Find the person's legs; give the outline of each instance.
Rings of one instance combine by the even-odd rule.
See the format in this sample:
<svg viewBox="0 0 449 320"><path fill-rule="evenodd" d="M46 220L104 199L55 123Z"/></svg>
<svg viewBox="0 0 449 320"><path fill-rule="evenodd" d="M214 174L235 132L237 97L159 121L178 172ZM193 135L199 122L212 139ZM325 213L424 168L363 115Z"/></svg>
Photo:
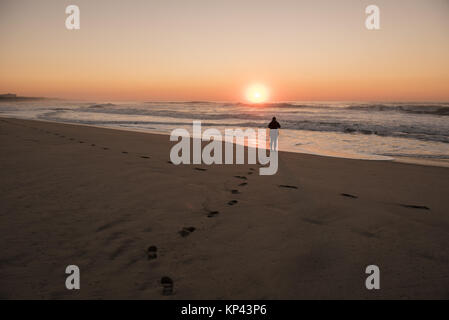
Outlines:
<svg viewBox="0 0 449 320"><path fill-rule="evenodd" d="M274 129L270 131L270 150L277 151L277 146L278 134L277 130L274 130Z"/></svg>

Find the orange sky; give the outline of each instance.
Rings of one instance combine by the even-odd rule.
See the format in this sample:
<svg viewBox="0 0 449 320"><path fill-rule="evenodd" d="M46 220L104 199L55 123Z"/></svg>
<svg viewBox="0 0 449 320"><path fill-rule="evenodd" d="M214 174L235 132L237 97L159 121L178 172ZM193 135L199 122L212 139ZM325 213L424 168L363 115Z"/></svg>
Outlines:
<svg viewBox="0 0 449 320"><path fill-rule="evenodd" d="M127 1L105 0L39 0L1 0L0 5L0 92L13 92L21 95L58 97L78 99L133 100L244 100L245 89L253 83L261 83L268 87L273 101L304 100L449 100L449 0L369 0L317 0L313 1L259 0L203 0L131 0ZM365 6L376 3L381 9L381 30L369 31L364 28ZM70 31L65 28L65 7L71 4L79 5L81 12L81 30Z"/></svg>

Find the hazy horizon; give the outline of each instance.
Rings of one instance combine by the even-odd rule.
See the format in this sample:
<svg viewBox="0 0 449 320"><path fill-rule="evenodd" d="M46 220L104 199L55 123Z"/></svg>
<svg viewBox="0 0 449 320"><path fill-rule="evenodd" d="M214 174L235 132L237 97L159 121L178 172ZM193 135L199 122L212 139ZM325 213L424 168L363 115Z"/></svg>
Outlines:
<svg viewBox="0 0 449 320"><path fill-rule="evenodd" d="M58 97L56 96L51 97L47 96L33 96L21 94L14 92L0 92L0 95L9 94L16 94L18 98L33 98L49 100L53 100L89 102L144 102L159 103L157 102L166 103L192 103L196 102L201 103L233 103L253 105L275 104L279 104L292 102L299 103L309 103L307 102L316 103L342 103L346 102L351 103L393 103L424 103L445 104L449 103L449 99L445 100L337 100L339 99L331 100L278 100L271 100L260 103L254 103L247 101L243 98L239 100L196 100L180 99L176 100L174 99L170 100L156 99L131 99L133 98L125 99L91 98Z"/></svg>
<svg viewBox="0 0 449 320"><path fill-rule="evenodd" d="M111 0L85 1L57 1L3 0L0 4L0 42L2 46L0 53L0 92L72 100L151 101L245 101L245 90L255 82L267 86L269 93L267 101L325 101L440 102L449 101L449 22L446 17L449 12L449 0L422 1L350 0L338 1L218 1L151 1L135 0L124 2ZM381 30L370 31L365 28L365 7L374 3L380 8ZM72 4L78 5L81 12L81 30L67 30L65 26L65 7Z"/></svg>

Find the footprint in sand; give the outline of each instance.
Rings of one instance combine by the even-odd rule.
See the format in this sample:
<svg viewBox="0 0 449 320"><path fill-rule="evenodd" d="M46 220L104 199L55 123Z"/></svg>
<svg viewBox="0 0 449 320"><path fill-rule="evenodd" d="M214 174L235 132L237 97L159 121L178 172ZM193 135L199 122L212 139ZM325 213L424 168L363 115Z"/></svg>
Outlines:
<svg viewBox="0 0 449 320"><path fill-rule="evenodd" d="M165 276L161 278L161 281L160 281L163 288L162 294L168 296L166 295L171 295L173 292L173 284L174 286L173 280L169 277Z"/></svg>
<svg viewBox="0 0 449 320"><path fill-rule="evenodd" d="M244 183L241 183L237 186L245 186L249 183L246 182L242 182Z"/></svg>
<svg viewBox="0 0 449 320"><path fill-rule="evenodd" d="M280 188L296 189L298 189L298 188L297 186L289 185L279 185Z"/></svg>
<svg viewBox="0 0 449 320"><path fill-rule="evenodd" d="M407 208L417 209L426 210L430 210L430 208L426 206L416 205L402 204L398 204L401 206Z"/></svg>
<svg viewBox="0 0 449 320"><path fill-rule="evenodd" d="M351 194L344 193L341 193L341 197L342 196L350 198L356 199L359 197Z"/></svg>
<svg viewBox="0 0 449 320"><path fill-rule="evenodd" d="M355 234L356 233L364 237L369 238L379 238L377 234L367 231L354 229L352 230Z"/></svg>
<svg viewBox="0 0 449 320"><path fill-rule="evenodd" d="M325 222L316 219L308 218L302 218L302 220L308 223L310 223L316 225L323 225L324 223Z"/></svg>
<svg viewBox="0 0 449 320"><path fill-rule="evenodd" d="M211 218L214 217L219 214L219 211L210 211L207 216L207 217Z"/></svg>
<svg viewBox="0 0 449 320"><path fill-rule="evenodd" d="M196 230L196 228L194 227L184 227L181 231L177 232L183 237L186 237Z"/></svg>
<svg viewBox="0 0 449 320"><path fill-rule="evenodd" d="M200 171L206 171L207 169L195 167L194 169Z"/></svg>
<svg viewBox="0 0 449 320"><path fill-rule="evenodd" d="M232 200L228 202L228 206L229 205L231 206L236 204L239 202L236 200Z"/></svg>
<svg viewBox="0 0 449 320"><path fill-rule="evenodd" d="M234 189L230 191L232 192L230 193L235 194L240 194L240 192L238 190Z"/></svg>
<svg viewBox="0 0 449 320"><path fill-rule="evenodd" d="M157 247L155 246L150 246L147 250L147 254L148 260L152 260L157 258Z"/></svg>

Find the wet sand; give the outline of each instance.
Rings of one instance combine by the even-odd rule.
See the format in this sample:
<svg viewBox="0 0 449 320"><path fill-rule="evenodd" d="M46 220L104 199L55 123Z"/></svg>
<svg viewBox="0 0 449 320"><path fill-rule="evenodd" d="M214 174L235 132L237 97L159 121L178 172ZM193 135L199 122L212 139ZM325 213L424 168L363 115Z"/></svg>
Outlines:
<svg viewBox="0 0 449 320"><path fill-rule="evenodd" d="M45 122L0 118L0 298L63 299L95 299L104 298L147 299L366 299L449 298L448 252L449 234L449 168L379 161L350 160L281 152L278 174L271 176L259 176L257 165L174 165L169 162L170 141L167 136ZM379 265L381 274L381 290L368 291L365 287L365 267L372 264ZM81 289L73 292L65 289L65 267L74 264L81 269Z"/></svg>

